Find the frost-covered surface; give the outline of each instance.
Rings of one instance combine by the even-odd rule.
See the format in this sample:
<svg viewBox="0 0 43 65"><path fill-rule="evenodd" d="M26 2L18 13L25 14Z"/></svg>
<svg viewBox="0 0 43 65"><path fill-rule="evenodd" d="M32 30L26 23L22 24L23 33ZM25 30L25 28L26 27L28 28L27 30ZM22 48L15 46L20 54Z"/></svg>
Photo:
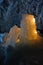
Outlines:
<svg viewBox="0 0 43 65"><path fill-rule="evenodd" d="M20 21L22 17L22 14L31 13L29 14L34 14L36 18L37 27L40 29L40 28L43 29L43 0L0 0L0 24L1 32L8 32L11 27L16 24L16 25L20 26ZM41 28L40 25L40 20L41 22Z"/></svg>

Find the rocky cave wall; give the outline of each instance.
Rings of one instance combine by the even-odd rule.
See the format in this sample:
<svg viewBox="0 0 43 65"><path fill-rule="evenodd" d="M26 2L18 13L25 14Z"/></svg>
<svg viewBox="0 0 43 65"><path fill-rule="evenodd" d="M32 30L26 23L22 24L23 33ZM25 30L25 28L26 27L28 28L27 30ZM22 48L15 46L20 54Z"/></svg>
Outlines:
<svg viewBox="0 0 43 65"><path fill-rule="evenodd" d="M16 25L15 24L20 27L20 22L22 18L23 13L24 14L28 14L26 13L30 14L33 14L35 16L36 20L36 24L38 29L42 29L43 31L43 0L0 0L0 32L8 32L12 26Z"/></svg>

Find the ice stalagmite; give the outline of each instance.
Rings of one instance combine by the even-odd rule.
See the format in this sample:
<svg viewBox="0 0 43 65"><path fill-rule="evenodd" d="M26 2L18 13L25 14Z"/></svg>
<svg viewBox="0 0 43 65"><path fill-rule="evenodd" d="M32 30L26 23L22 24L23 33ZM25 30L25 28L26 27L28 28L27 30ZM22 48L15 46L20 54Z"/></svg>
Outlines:
<svg viewBox="0 0 43 65"><path fill-rule="evenodd" d="M37 33L36 28L35 19L33 15L25 14L23 17L22 21L21 22L21 26L20 24L21 28L21 40L26 43L27 42L30 40L34 40L37 39Z"/></svg>

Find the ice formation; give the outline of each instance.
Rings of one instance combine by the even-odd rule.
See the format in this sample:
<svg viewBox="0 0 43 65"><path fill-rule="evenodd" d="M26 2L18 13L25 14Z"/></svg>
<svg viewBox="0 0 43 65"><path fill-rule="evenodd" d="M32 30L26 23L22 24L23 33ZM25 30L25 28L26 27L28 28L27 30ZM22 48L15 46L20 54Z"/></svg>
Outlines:
<svg viewBox="0 0 43 65"><path fill-rule="evenodd" d="M24 15L22 20L21 23L21 36L20 36L22 41L25 42L30 41L28 40L33 40L37 39L37 33L36 28L35 19L33 15L25 14L27 15Z"/></svg>
<svg viewBox="0 0 43 65"><path fill-rule="evenodd" d="M20 27L19 29L16 25L12 27L9 32L7 37L6 42L5 44L8 45L15 45L15 43L17 43L21 40L19 39L20 31Z"/></svg>
<svg viewBox="0 0 43 65"><path fill-rule="evenodd" d="M25 44L29 43L27 44L31 43L31 44L35 43L39 43L42 39L38 34L36 29L36 25L34 16L30 14L24 14L20 25L21 28L18 28L16 25L11 28L9 32L8 37L6 41L7 45L9 45L9 44L14 46L16 42L17 43L27 43Z"/></svg>

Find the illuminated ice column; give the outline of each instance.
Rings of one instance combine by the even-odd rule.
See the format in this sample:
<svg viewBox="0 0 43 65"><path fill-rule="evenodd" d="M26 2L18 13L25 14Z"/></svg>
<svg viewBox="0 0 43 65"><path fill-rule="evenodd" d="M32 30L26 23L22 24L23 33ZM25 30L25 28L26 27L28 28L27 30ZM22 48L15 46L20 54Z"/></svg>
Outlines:
<svg viewBox="0 0 43 65"><path fill-rule="evenodd" d="M13 45L13 46L17 43L19 43L20 39L19 40L20 31L20 27L19 29L16 25L12 27L9 32L5 45L7 46L8 45Z"/></svg>
<svg viewBox="0 0 43 65"><path fill-rule="evenodd" d="M37 33L36 28L35 19L33 15L31 15L25 14L23 17L22 21L21 22L21 26L20 24L21 28L21 40L24 42L26 42L30 40L35 40L37 37Z"/></svg>

